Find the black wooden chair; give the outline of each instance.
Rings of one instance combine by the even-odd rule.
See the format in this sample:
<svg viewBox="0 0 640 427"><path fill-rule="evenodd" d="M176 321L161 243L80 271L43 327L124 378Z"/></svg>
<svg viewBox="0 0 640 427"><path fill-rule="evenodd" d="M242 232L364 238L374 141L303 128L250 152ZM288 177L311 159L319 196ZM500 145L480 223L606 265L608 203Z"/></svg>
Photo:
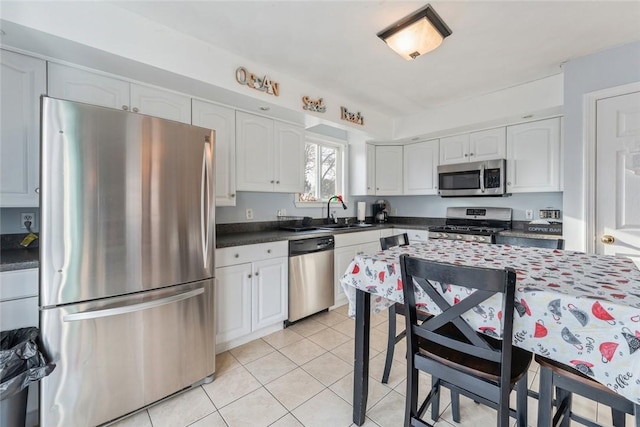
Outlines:
<svg viewBox="0 0 640 427"><path fill-rule="evenodd" d="M388 380L393 359L395 345L404 338L406 334L406 329L396 335L396 314L404 315L404 304L396 303L388 309L388 336L386 358L384 370L382 379L382 383L388 383ZM407 232L402 234L380 238L381 249L386 250L392 247L409 245L409 240Z"/></svg>
<svg viewBox="0 0 640 427"><path fill-rule="evenodd" d="M516 417L518 426L527 426L527 371L531 361L531 352L512 346L513 334L514 298L516 275L514 270L509 268L502 270L462 266L423 260L401 254L400 261L406 312L407 344L407 384L405 418L405 426L430 426L422 417L429 405L432 405L432 420L438 419L440 387L450 388L452 393L465 395L475 401L498 409L498 427L508 427L510 415ZM467 324L462 315L495 294L502 294L503 327L501 340L477 332ZM420 286L431 300L442 310L441 314L434 316L420 324L417 318L415 285ZM476 290L457 304L451 306L436 289L441 284L452 284ZM418 385L419 371L430 373L432 377L431 389L423 403L418 406ZM514 387L517 391L516 410L509 408L509 396ZM453 405L453 420L459 423L460 417L459 405Z"/></svg>
<svg viewBox="0 0 640 427"><path fill-rule="evenodd" d="M635 415L635 426L640 427L640 404L632 402L582 373L574 368L546 358L536 355L535 360L540 366L540 376L538 410L538 427L558 426L568 427L571 420L592 427L601 425L572 412L572 397L574 393L610 407L612 412L613 427L625 427L625 414ZM554 387L556 394L555 404L558 408L555 414L553 414L553 393Z"/></svg>
<svg viewBox="0 0 640 427"><path fill-rule="evenodd" d="M548 248L553 249L564 249L564 240L561 238L553 238L545 239L526 237L504 236L499 234L495 236L495 244L503 244L515 246Z"/></svg>

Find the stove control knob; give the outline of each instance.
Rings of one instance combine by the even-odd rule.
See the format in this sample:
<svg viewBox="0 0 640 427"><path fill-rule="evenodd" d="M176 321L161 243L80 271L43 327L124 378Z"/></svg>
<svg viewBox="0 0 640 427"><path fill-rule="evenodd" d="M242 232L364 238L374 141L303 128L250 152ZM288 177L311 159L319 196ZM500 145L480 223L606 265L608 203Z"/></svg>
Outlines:
<svg viewBox="0 0 640 427"><path fill-rule="evenodd" d="M456 235L455 237L456 239L461 240L463 237L460 235Z"/></svg>
<svg viewBox="0 0 640 427"><path fill-rule="evenodd" d="M468 240L473 242L478 240L479 238L476 236L470 236L468 239Z"/></svg>
<svg viewBox="0 0 640 427"><path fill-rule="evenodd" d="M482 236L478 236L480 237L477 237L477 241L480 242L485 242L487 241L486 237Z"/></svg>

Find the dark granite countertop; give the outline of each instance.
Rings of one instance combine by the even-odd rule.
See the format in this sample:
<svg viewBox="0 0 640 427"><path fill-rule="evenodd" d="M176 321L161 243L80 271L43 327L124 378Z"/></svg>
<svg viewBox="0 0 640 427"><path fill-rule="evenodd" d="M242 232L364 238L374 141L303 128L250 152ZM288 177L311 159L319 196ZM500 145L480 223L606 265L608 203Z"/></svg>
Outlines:
<svg viewBox="0 0 640 427"><path fill-rule="evenodd" d="M319 229L300 232L284 231L277 228L278 222L223 224L217 225L216 248L222 248L253 244L302 239L318 236L325 236L388 228L400 228L426 230L431 226L444 224L444 219L432 218L394 217L391 222L380 224L374 224L370 227L338 229L333 230ZM0 235L1 252L0 257L0 272L34 268L39 268L39 249L36 241L28 248L20 247L19 242L24 238L25 234ZM556 238L560 236L549 234L537 234L526 232L522 229L523 224L514 221L514 228L501 234L545 239ZM314 222L314 226L320 225Z"/></svg>

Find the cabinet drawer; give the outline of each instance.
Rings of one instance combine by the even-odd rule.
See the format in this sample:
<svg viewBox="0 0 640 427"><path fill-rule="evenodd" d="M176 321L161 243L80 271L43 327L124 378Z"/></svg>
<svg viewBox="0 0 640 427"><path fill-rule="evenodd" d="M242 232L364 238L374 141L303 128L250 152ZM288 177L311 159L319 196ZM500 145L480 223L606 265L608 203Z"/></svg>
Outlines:
<svg viewBox="0 0 640 427"><path fill-rule="evenodd" d="M21 270L2 272L0 276L0 301L12 300L14 299L27 297L38 296L38 269L29 269L25 270Z"/></svg>
<svg viewBox="0 0 640 427"><path fill-rule="evenodd" d="M239 246L216 249L216 260L215 258L216 267L222 267L230 265L235 265L265 259L288 256L288 241L275 242L259 244Z"/></svg>
<svg viewBox="0 0 640 427"><path fill-rule="evenodd" d="M335 240L335 247L341 247L379 241L380 237L380 230L371 230L369 231L362 231L350 233L342 234L337 234L334 236Z"/></svg>
<svg viewBox="0 0 640 427"><path fill-rule="evenodd" d="M24 298L0 302L0 330L3 331L33 326L38 327L39 325L39 316L38 297L27 297L29 298Z"/></svg>

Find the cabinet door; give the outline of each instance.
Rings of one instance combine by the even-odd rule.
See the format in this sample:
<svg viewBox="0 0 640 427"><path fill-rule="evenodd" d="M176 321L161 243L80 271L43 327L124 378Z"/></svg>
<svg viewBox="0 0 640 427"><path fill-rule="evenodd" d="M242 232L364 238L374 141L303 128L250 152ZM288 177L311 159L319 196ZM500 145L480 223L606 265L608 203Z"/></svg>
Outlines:
<svg viewBox="0 0 640 427"><path fill-rule="evenodd" d="M448 164L463 163L469 161L469 134L464 134L462 135L457 135L448 137L440 138L440 145L439 156L441 165Z"/></svg>
<svg viewBox="0 0 640 427"><path fill-rule="evenodd" d="M403 150L404 154L404 162L403 166L404 174L404 195L430 195L437 194L437 167L439 159L439 140L435 140L427 141L414 144L405 145Z"/></svg>
<svg viewBox="0 0 640 427"><path fill-rule="evenodd" d="M471 133L469 136L469 157L470 161L478 161L498 159L502 159L506 158L506 128L502 127L500 128L492 129Z"/></svg>
<svg viewBox="0 0 640 427"><path fill-rule="evenodd" d="M235 143L235 111L232 109L194 99L192 105L192 123L197 126L208 128L215 130L215 196L216 206L236 206L236 196L235 167L236 160Z"/></svg>
<svg viewBox="0 0 640 427"><path fill-rule="evenodd" d="M507 190L512 193L523 192L560 191L560 118L549 119L516 125L507 127Z"/></svg>
<svg viewBox="0 0 640 427"><path fill-rule="evenodd" d="M1 105L0 110L0 207L39 207L38 187L39 183L40 125L40 95L46 94L46 66L45 61L19 54L2 50L0 56Z"/></svg>
<svg viewBox="0 0 640 427"><path fill-rule="evenodd" d="M241 112L236 112L236 174L238 191L273 191L275 183L274 174L274 152L273 129L273 120Z"/></svg>
<svg viewBox="0 0 640 427"><path fill-rule="evenodd" d="M274 163L275 177L275 184L274 191L279 192L296 193L304 191L304 129L298 126L275 121L274 124L274 149L275 159Z"/></svg>
<svg viewBox="0 0 640 427"><path fill-rule="evenodd" d="M216 269L215 312L216 342L221 343L249 334L251 330L251 291L252 269L249 263Z"/></svg>
<svg viewBox="0 0 640 427"><path fill-rule="evenodd" d="M335 305L337 306L345 304L347 300L343 287L340 283L340 279L346 272L358 249L359 245L347 246L334 249L334 267L335 285L334 289L335 299Z"/></svg>
<svg viewBox="0 0 640 427"><path fill-rule="evenodd" d="M376 155L375 146L370 144L366 144L365 151L366 149L366 195L376 195L375 187L376 183L375 182L376 177L375 172L376 162L375 164Z"/></svg>
<svg viewBox="0 0 640 427"><path fill-rule="evenodd" d="M153 87L131 84L130 101L130 109L134 112L186 123L191 125L191 99L187 96L167 91Z"/></svg>
<svg viewBox="0 0 640 427"><path fill-rule="evenodd" d="M257 330L277 323L286 320L288 316L288 258L282 257L253 263L252 300L252 330Z"/></svg>
<svg viewBox="0 0 640 427"><path fill-rule="evenodd" d="M79 69L53 63L49 63L48 68L48 90L49 96L62 99L80 102L111 108L129 110L129 96L130 90L129 83L125 81Z"/></svg>
<svg viewBox="0 0 640 427"><path fill-rule="evenodd" d="M403 162L403 146L376 146L375 172L376 192L377 195L401 195L403 190L402 182L403 178L402 168Z"/></svg>

